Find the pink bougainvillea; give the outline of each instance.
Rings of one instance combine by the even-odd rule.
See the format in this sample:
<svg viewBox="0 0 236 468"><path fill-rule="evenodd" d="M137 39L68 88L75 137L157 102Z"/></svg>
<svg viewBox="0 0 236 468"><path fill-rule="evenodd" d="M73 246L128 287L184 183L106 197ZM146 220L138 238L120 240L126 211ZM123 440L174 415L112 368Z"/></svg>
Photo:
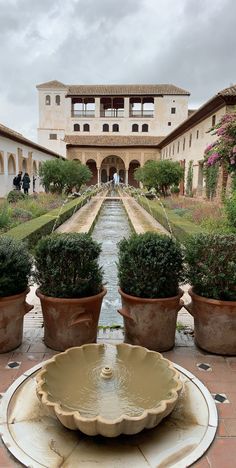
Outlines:
<svg viewBox="0 0 236 468"><path fill-rule="evenodd" d="M214 135L218 137L216 141L212 143L207 146L204 152L204 156L205 162L207 166L211 166L217 163L225 164L229 171L236 171L236 113L225 114L218 123L209 131Z"/></svg>

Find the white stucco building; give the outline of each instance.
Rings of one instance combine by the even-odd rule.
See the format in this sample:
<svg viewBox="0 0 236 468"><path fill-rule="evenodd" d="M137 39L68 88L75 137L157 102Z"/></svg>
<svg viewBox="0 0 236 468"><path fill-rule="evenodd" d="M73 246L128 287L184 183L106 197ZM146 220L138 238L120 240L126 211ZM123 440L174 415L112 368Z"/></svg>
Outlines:
<svg viewBox="0 0 236 468"><path fill-rule="evenodd" d="M77 159L89 166L93 173L93 178L91 183L104 182L112 178L113 173L118 170L121 180L136 185L133 175L134 169L143 164L149 159L159 159L160 153L157 146L161 139L188 117L188 104L189 92L170 84L144 85L66 85L57 81L51 81L37 86L39 101L39 115L38 142L54 151L61 153L69 159Z"/></svg>
<svg viewBox="0 0 236 468"><path fill-rule="evenodd" d="M58 81L51 81L37 86L39 99L39 117L38 140L40 144L71 159L79 160L83 163L88 165L94 175L90 184L104 182L112 178L113 172L118 172L121 180L132 185L138 185L133 176L135 168L141 166L148 160L169 159L178 161L185 169L185 185L181 183L181 194L185 192L188 169L190 164L193 166L193 192L199 195L204 194L203 163L204 151L207 145L216 139L208 131L227 112L233 112L236 108L236 85L220 91L196 111L192 112L188 110L189 92L174 85L161 84L151 85L66 85Z"/></svg>
<svg viewBox="0 0 236 468"><path fill-rule="evenodd" d="M36 175L35 187L35 191L42 191L43 187L39 183L39 179L37 175L38 170L41 163L49 159L59 158L60 156L47 148L41 146L26 138L21 134L1 124L0 125L0 198L4 198L13 187L13 178L17 175L19 171L26 172L30 175L31 183L29 193L32 193L33 189L32 176Z"/></svg>
<svg viewBox="0 0 236 468"><path fill-rule="evenodd" d="M221 117L227 113L236 111L236 84L220 91L204 104L187 119L183 121L180 125L171 132L161 141L158 147L161 152L161 159L171 159L179 162L185 169L185 189L186 187L186 181L189 165L193 164L193 194L202 195L204 186L203 171L203 165L204 151L207 145L215 141L218 137L208 132L212 127L220 121ZM182 193L184 193L184 187L182 187Z"/></svg>

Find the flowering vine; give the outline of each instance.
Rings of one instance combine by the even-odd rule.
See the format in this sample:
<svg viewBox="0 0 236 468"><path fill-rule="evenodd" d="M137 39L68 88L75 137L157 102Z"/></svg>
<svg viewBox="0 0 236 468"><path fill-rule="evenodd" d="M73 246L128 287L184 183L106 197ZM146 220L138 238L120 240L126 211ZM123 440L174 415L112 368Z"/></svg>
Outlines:
<svg viewBox="0 0 236 468"><path fill-rule="evenodd" d="M207 146L204 152L204 157L205 163L207 167L213 166L217 163L224 164L228 171L229 172L236 172L236 112L226 114L221 118L220 122L210 129L210 132L218 137L216 141L211 144Z"/></svg>

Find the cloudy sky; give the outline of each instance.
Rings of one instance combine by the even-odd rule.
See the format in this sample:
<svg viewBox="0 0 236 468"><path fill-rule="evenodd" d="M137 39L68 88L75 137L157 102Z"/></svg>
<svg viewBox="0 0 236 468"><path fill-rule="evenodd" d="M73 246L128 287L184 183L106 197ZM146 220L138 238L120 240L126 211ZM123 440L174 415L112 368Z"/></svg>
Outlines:
<svg viewBox="0 0 236 468"><path fill-rule="evenodd" d="M172 83L191 91L190 107L194 109L220 90L236 82L236 35L235 28L236 0L0 0L0 122L35 140L38 117L36 84L56 79L67 84L128 83Z"/></svg>

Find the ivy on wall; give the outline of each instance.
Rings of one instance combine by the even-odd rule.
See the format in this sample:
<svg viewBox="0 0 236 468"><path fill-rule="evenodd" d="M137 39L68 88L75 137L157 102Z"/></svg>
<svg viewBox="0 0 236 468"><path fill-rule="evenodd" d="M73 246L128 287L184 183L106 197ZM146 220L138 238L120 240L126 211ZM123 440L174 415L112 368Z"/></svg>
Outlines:
<svg viewBox="0 0 236 468"><path fill-rule="evenodd" d="M187 175L186 190L186 195L190 197L194 196L193 195L193 160L190 160L189 162Z"/></svg>
<svg viewBox="0 0 236 468"><path fill-rule="evenodd" d="M216 193L218 179L219 171L219 164L209 166L205 166L204 172L206 187L206 194L207 198L211 200L215 197Z"/></svg>

